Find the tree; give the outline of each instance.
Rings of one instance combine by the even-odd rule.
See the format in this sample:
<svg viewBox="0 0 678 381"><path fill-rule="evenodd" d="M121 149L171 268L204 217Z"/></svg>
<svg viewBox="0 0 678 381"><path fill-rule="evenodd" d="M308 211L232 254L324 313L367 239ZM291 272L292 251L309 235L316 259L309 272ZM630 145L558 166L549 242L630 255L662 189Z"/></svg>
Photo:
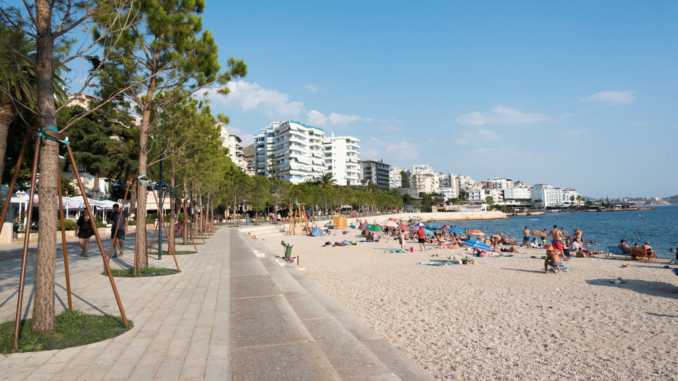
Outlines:
<svg viewBox="0 0 678 381"><path fill-rule="evenodd" d="M494 205L494 198L492 196L488 196L485 198L485 202L489 205L491 206Z"/></svg>
<svg viewBox="0 0 678 381"><path fill-rule="evenodd" d="M73 1L69 0L35 0L32 4L28 1L24 1L25 11L15 7L0 7L0 22L28 37L29 41L35 44L35 54L27 55L15 48L4 36L0 36L0 45L14 53L23 63L20 67L30 68L34 73L36 101L33 107L12 96L14 102L21 103L24 108L33 110L39 117L39 127L44 128L57 126L57 105L55 101L54 70L81 56L101 40L96 39L91 43L82 44L80 49L69 55L71 48L77 41L67 35L93 17L101 20L101 29L112 36L129 25L118 17L126 9L128 0ZM55 331L55 319L54 298L58 209L55 203L42 203L40 213L38 247L35 258L35 272L34 303L32 319L32 329L38 333L45 333ZM41 200L57 200L59 161L59 142L49 139L43 139L40 148L40 184L38 193ZM0 83L4 95L12 94Z"/></svg>
<svg viewBox="0 0 678 381"><path fill-rule="evenodd" d="M217 92L228 94L227 82L246 74L247 70L244 61L231 58L228 62L229 70L223 73L218 62L217 47L211 33L207 30L198 36L202 29L202 19L199 15L205 10L205 0L177 1L146 0L133 5L129 11L136 22L118 38L107 36L102 41L103 48L116 58L116 65L110 67L108 73L101 74L109 76L113 91L120 91L136 108L141 117L139 129L139 151L138 168L139 174L147 174L149 162L148 157L151 147L149 137L153 129L159 126L152 121L159 110L181 98L217 84L221 86ZM144 223L136 226L139 238L135 256L136 263L143 268L148 266L146 254L146 232ZM144 221L146 214L146 189L142 186L138 198L138 221ZM93 37L98 40L105 35L105 31L94 29ZM176 91L185 88L189 91Z"/></svg>
<svg viewBox="0 0 678 381"><path fill-rule="evenodd" d="M79 120L69 128L66 134L72 148L74 157L79 165L85 165L89 173L94 175L94 182L91 197L96 200L98 197L100 175L112 169L112 162L109 156L113 140L110 138L113 134L110 128L106 126L116 122L108 118L104 117L103 108L97 111L88 115L84 118ZM74 115L83 113L85 110L79 106L63 108L57 115L58 126L62 126L75 117Z"/></svg>
<svg viewBox="0 0 678 381"><path fill-rule="evenodd" d="M410 182L405 170L401 170L400 175L401 173L401 187L405 188L409 188L410 186Z"/></svg>
<svg viewBox="0 0 678 381"><path fill-rule="evenodd" d="M325 173L317 179L316 183L318 187L323 188L329 188L329 189L333 188L337 184L333 177L334 176L330 173Z"/></svg>
<svg viewBox="0 0 678 381"><path fill-rule="evenodd" d="M229 189L228 187L227 197L232 200L234 220L235 222L235 216L237 212L237 203L239 199L243 199L249 190L251 186L252 178L234 165L233 165L228 176Z"/></svg>
<svg viewBox="0 0 678 381"><path fill-rule="evenodd" d="M270 193L271 199L274 204L274 213L277 217L279 207L282 201L287 198L290 191L291 183L279 180L272 180L270 183Z"/></svg>
<svg viewBox="0 0 678 381"><path fill-rule="evenodd" d="M278 167L276 162L276 158L274 153L272 153L268 155L268 157L267 170L269 178L272 179L278 179L278 171L279 173Z"/></svg>

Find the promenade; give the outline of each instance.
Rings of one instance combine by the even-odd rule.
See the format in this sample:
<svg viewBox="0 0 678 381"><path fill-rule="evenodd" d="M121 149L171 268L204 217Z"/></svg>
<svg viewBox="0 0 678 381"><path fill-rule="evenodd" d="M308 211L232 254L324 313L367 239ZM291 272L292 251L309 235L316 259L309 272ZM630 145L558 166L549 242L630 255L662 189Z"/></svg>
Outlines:
<svg viewBox="0 0 678 381"><path fill-rule="evenodd" d="M273 252L235 229L223 227L198 248L199 254L177 256L182 272L174 275L136 278L115 278L128 319L135 321L131 331L110 340L66 350L19 353L0 357L0 380L342 380L428 380L432 377L293 268L280 266ZM74 308L94 313L120 315L107 277L100 275L103 267L96 244L90 246L89 258L78 257L79 250L69 249L69 260ZM0 321L12 320L16 307L20 261L15 255L0 261ZM60 249L57 254L56 288L57 312L68 308L62 254ZM34 256L29 256L24 302L24 317L30 317L33 292ZM126 256L111 261L113 268L132 267L133 234L126 241ZM162 260L149 256L150 266L175 268L171 255L164 255ZM103 245L110 248L110 239Z"/></svg>

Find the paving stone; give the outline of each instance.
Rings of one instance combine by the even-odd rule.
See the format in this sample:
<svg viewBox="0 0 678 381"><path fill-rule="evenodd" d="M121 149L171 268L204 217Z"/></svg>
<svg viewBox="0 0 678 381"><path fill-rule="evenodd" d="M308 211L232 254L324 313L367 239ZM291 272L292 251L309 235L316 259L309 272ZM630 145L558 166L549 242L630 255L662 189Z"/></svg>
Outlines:
<svg viewBox="0 0 678 381"><path fill-rule="evenodd" d="M232 274L231 280L236 276L262 275L268 275L267 271L260 261L253 257L253 260L244 262L233 262L230 269Z"/></svg>
<svg viewBox="0 0 678 381"><path fill-rule="evenodd" d="M204 368L203 366L199 366L191 367L184 366L181 371L179 378L181 380L185 380L202 379L204 372Z"/></svg>
<svg viewBox="0 0 678 381"><path fill-rule="evenodd" d="M113 364L104 377L103 380L116 380L120 379L124 380L127 379L132 372L137 361L137 359L119 359Z"/></svg>
<svg viewBox="0 0 678 381"><path fill-rule="evenodd" d="M238 299L232 299L231 333L233 346L237 348L267 345L271 345L312 341L312 338L289 305L283 295L267 297Z"/></svg>
<svg viewBox="0 0 678 381"><path fill-rule="evenodd" d="M127 380L130 381L146 381L152 379L156 369L156 366L141 366L137 365L132 372Z"/></svg>
<svg viewBox="0 0 678 381"><path fill-rule="evenodd" d="M171 359L164 359L160 364L153 379L174 379L178 377L182 366L183 358L173 358Z"/></svg>
<svg viewBox="0 0 678 381"><path fill-rule="evenodd" d="M233 349L233 380L307 380L311 381L322 380L341 380L316 343L308 342L269 346L237 349Z"/></svg>
<svg viewBox="0 0 678 381"><path fill-rule="evenodd" d="M302 321L310 319L321 319L334 318L334 316L330 313L307 292L304 289L302 292L284 293L285 296L288 302Z"/></svg>
<svg viewBox="0 0 678 381"><path fill-rule="evenodd" d="M349 380L356 379L360 377L369 377L387 374L391 374L391 371L387 368L354 336L339 322L335 319L317 319L304 321L305 325L322 351L338 374L344 380Z"/></svg>
<svg viewBox="0 0 678 381"><path fill-rule="evenodd" d="M280 295L281 292L268 274L264 275L246 276L239 276L231 278L231 298L257 297L262 296Z"/></svg>

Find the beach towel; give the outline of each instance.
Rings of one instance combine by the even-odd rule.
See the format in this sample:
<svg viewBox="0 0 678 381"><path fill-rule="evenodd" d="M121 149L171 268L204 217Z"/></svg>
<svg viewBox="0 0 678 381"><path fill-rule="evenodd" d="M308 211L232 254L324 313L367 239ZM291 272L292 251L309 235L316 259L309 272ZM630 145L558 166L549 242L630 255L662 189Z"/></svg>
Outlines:
<svg viewBox="0 0 678 381"><path fill-rule="evenodd" d="M440 267L445 266L455 265L455 263L450 262L446 262L442 261L444 262L420 262L416 264L421 265L436 266Z"/></svg>

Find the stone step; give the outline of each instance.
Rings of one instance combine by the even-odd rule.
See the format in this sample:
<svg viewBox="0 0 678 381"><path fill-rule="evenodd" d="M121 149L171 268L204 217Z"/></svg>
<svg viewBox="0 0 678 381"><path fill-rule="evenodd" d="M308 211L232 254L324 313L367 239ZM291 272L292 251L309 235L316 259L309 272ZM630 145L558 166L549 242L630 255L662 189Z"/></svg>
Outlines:
<svg viewBox="0 0 678 381"><path fill-rule="evenodd" d="M275 252L259 240L249 240L251 245L259 255L265 254L267 258L260 258L271 275L272 279L285 294L288 301L299 317L321 348L330 362L343 379L353 379L355 368L368 369L372 377L376 377L376 373L383 372L382 366L388 368L388 373L381 374L384 380L398 379L407 380L435 380L432 376L396 348L307 278L293 265L280 266L282 250ZM354 360L356 354L359 354L358 359ZM345 360L353 364L352 368ZM265 259L269 261L267 265Z"/></svg>
<svg viewBox="0 0 678 381"><path fill-rule="evenodd" d="M386 366L340 322L330 313L303 287L281 266L273 255L267 255L260 259L262 264L266 268L277 288L283 292L287 301L295 312L300 321L308 331L334 369L342 380L397 380L401 379ZM252 240L248 242L259 254L269 251L266 246L261 244L258 240Z"/></svg>

